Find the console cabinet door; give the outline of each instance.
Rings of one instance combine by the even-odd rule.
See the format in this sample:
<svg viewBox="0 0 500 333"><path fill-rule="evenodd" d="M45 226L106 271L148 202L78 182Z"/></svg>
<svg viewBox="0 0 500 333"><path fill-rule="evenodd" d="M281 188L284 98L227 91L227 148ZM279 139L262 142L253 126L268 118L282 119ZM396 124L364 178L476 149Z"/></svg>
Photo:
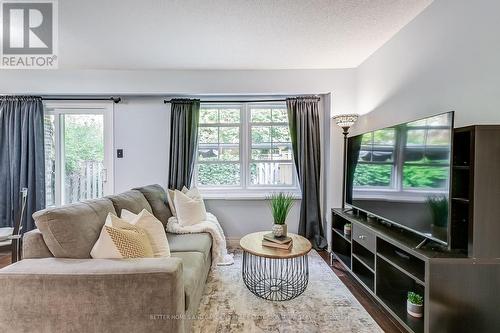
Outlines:
<svg viewBox="0 0 500 333"><path fill-rule="evenodd" d="M353 240L360 244L370 251L374 253L375 253L375 251L376 245L375 247L376 241L375 234L366 228L356 223L354 223L352 233L353 231Z"/></svg>

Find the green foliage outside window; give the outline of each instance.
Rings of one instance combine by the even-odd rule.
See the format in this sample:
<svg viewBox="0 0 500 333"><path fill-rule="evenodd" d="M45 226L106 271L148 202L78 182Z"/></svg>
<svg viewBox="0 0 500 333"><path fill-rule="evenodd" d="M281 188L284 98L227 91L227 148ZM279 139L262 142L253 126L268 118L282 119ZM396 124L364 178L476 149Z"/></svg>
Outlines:
<svg viewBox="0 0 500 333"><path fill-rule="evenodd" d="M200 109L200 124L221 123L240 123L240 109L215 109L209 108L207 109Z"/></svg>
<svg viewBox="0 0 500 333"><path fill-rule="evenodd" d="M79 167L79 162L86 161L103 161L104 153L103 130L102 116L95 116L87 115L83 116L77 115L65 115L65 127L64 136L65 148L64 153L66 174L70 174L77 171Z"/></svg>
<svg viewBox="0 0 500 333"><path fill-rule="evenodd" d="M240 182L239 164L231 163L223 163L219 164L198 164L198 183L201 185L238 185Z"/></svg>
<svg viewBox="0 0 500 333"><path fill-rule="evenodd" d="M271 122L272 120L272 116L271 109L252 109L251 112L251 122Z"/></svg>
<svg viewBox="0 0 500 333"><path fill-rule="evenodd" d="M269 126L252 126L251 131L252 139L252 143L267 143L271 142L271 127Z"/></svg>

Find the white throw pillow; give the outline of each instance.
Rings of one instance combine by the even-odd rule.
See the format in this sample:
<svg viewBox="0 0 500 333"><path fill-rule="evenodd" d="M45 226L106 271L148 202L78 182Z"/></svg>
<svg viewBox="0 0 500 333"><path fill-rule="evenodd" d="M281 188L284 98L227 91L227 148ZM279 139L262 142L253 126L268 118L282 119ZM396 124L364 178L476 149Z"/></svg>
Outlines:
<svg viewBox="0 0 500 333"><path fill-rule="evenodd" d="M94 245L90 253L91 257L97 259L119 259L128 258L153 257L153 252L150 240L146 231L142 228L130 224L114 215L109 213L107 217L98 239Z"/></svg>
<svg viewBox="0 0 500 333"><path fill-rule="evenodd" d="M170 250L168 241L164 227L162 223L151 213L144 209L138 214L135 214L125 209L122 209L121 214L121 218L132 225L139 227L144 229L148 235L150 239L150 241L153 251L155 257L170 257Z"/></svg>
<svg viewBox="0 0 500 333"><path fill-rule="evenodd" d="M174 200L175 210L176 208L178 222L183 226L187 226L196 224L206 220L206 209L203 200L201 196L195 197L191 197L185 194L180 191L176 190L175 193Z"/></svg>
<svg viewBox="0 0 500 333"><path fill-rule="evenodd" d="M201 193L199 192L198 188L194 187L190 189L188 189L184 186L181 191L183 193L187 195L188 197L193 198L200 198L202 199Z"/></svg>
<svg viewBox="0 0 500 333"><path fill-rule="evenodd" d="M175 218L177 216L176 209L174 201L175 201L175 194L176 190L172 190L168 189L167 192L167 200L172 214ZM181 191L183 193L187 195L188 197L193 198L202 198L200 193L198 189L195 187L189 190L184 186Z"/></svg>
<svg viewBox="0 0 500 333"><path fill-rule="evenodd" d="M174 216L175 218L176 214L175 206L174 204L175 190L168 189L167 192L167 200L173 217Z"/></svg>

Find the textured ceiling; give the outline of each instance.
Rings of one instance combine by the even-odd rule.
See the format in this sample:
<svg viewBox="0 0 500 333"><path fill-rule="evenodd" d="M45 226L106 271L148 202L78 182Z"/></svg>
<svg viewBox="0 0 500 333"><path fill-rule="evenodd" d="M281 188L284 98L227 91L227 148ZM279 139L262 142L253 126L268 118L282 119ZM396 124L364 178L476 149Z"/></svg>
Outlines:
<svg viewBox="0 0 500 333"><path fill-rule="evenodd" d="M381 46L424 9L433 0L199 0L64 0L59 2L59 68L111 69L269 69L348 68L356 67Z"/></svg>

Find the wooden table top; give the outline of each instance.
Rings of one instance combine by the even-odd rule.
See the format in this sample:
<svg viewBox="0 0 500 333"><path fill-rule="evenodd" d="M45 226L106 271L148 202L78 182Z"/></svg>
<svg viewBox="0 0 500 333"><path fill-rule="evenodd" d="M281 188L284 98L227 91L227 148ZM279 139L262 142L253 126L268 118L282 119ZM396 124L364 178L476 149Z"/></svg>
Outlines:
<svg viewBox="0 0 500 333"><path fill-rule="evenodd" d="M262 245L263 236L271 232L272 231L264 231L262 232L257 232L246 235L240 240L240 245L244 251L257 256L275 259L285 259L297 257L305 255L310 251L312 247L310 241L299 235L288 232L287 236L292 238L293 242L292 248L289 250L267 247Z"/></svg>

